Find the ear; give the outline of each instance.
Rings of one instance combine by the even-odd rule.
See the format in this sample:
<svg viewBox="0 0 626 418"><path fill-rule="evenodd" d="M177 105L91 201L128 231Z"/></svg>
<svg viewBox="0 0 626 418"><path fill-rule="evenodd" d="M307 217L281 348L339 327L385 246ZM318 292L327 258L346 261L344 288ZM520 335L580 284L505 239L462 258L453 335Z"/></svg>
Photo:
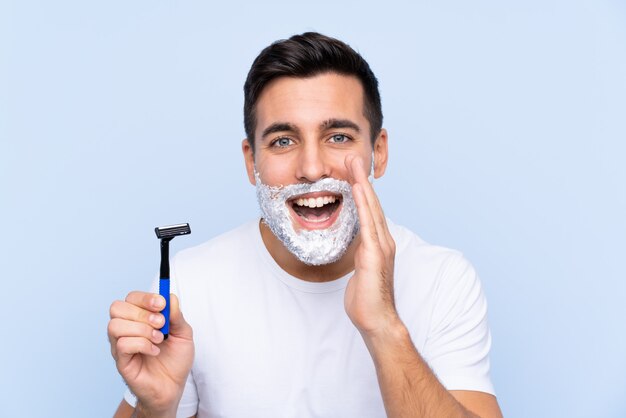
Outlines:
<svg viewBox="0 0 626 418"><path fill-rule="evenodd" d="M254 159L254 153L249 141L246 137L242 142L242 150L247 173L249 180L252 185L256 184L255 180L254 171L255 166Z"/></svg>
<svg viewBox="0 0 626 418"><path fill-rule="evenodd" d="M373 151L374 157L374 178L379 178L383 176L385 172L387 166L388 158L388 137L386 129L382 128L377 138L374 143L374 147Z"/></svg>

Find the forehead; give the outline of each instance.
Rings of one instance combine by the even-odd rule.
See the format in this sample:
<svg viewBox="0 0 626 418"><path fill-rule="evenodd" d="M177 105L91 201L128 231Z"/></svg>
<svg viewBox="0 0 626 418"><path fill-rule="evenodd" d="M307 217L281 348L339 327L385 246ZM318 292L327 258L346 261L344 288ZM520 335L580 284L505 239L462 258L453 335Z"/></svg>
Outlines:
<svg viewBox="0 0 626 418"><path fill-rule="evenodd" d="M267 85L262 92L256 105L257 133L272 123L281 122L287 122L304 127L309 125L318 126L320 122L334 118L348 119L366 128L368 124L363 112L364 100L363 88L358 78L334 73L325 73L311 77L304 78L286 77L281 77L274 80Z"/></svg>

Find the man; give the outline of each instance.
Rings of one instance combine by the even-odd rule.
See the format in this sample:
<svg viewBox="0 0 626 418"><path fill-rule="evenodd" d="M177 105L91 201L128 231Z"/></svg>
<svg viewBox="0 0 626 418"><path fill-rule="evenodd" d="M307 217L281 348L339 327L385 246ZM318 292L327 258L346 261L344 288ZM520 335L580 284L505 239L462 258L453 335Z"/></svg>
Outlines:
<svg viewBox="0 0 626 418"><path fill-rule="evenodd" d="M108 333L116 366L130 389L115 416L171 417L176 416L273 417L434 417L501 416L489 377L490 336L486 321L486 304L475 272L459 253L427 244L411 232L387 221L368 177L380 178L386 170L388 135L383 128L377 80L362 57L340 41L312 32L269 45L255 60L246 80L244 114L247 137L242 146L248 177L257 190L263 218L177 255L172 264L172 289L170 335L166 341L158 330L163 324L164 299L155 294L135 292L112 304Z"/></svg>

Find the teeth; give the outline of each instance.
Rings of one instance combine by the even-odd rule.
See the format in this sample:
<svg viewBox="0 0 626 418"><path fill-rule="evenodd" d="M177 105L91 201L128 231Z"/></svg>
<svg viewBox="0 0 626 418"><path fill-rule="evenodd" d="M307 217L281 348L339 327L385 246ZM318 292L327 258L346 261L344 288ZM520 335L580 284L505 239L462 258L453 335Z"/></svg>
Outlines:
<svg viewBox="0 0 626 418"><path fill-rule="evenodd" d="M312 208L321 207L327 204L336 202L336 196L323 196L325 197L311 198L301 198L297 199L295 203L299 206L304 206Z"/></svg>

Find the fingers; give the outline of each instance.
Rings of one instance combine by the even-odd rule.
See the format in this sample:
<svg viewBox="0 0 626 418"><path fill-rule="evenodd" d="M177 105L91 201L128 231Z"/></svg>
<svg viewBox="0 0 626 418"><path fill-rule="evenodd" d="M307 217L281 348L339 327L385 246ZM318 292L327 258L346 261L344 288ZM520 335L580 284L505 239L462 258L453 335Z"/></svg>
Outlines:
<svg viewBox="0 0 626 418"><path fill-rule="evenodd" d="M377 239L385 254L389 255L395 251L395 244L388 229L386 219L380 202L371 184L368 179L362 158L351 155L346 158L345 163L348 170L349 179L353 185L353 192L357 189L357 183L366 201L367 202L361 204L363 210L359 210L359 216L361 227L367 229L369 225L364 225L365 222L371 223L377 234L369 234L373 239Z"/></svg>
<svg viewBox="0 0 626 418"><path fill-rule="evenodd" d="M348 171L348 181L353 184L360 182L364 182L369 184L368 173L365 168L362 158L355 155L348 155L345 160L344 163Z"/></svg>
<svg viewBox="0 0 626 418"><path fill-rule="evenodd" d="M111 346L112 355L118 361L123 354L130 355L140 353L151 355L156 351L150 346L163 342L163 334L158 330L165 324L165 318L159 311L163 309L165 302L163 296L142 292L130 292L124 301L114 301L110 308L110 320L108 325L107 332Z"/></svg>
<svg viewBox="0 0 626 418"><path fill-rule="evenodd" d="M375 249L380 247L380 241L376 227L371 213L371 209L369 205L361 184L358 183L353 186L353 194L358 214L362 237L362 242L365 247L371 249Z"/></svg>
<svg viewBox="0 0 626 418"><path fill-rule="evenodd" d="M351 154L351 155L346 156L344 163L348 171L349 178L349 182L354 183L361 181L365 177L367 180L367 173L365 173L362 164L356 165L357 160L361 160L361 158L355 155Z"/></svg>
<svg viewBox="0 0 626 418"><path fill-rule="evenodd" d="M146 338L138 337L124 337L117 340L116 345L116 360L117 366L120 371L126 368L131 361L134 355L139 354L150 356L157 356L160 352L160 348Z"/></svg>
<svg viewBox="0 0 626 418"><path fill-rule="evenodd" d="M141 308L155 312L161 311L165 306L165 299L161 296L157 294L149 293L145 292L133 291L128 294L125 301Z"/></svg>
<svg viewBox="0 0 626 418"><path fill-rule="evenodd" d="M141 323L150 324L155 327L161 328L165 321L163 315L159 313L159 310L151 311L132 304L127 302L116 301L111 305L110 314L111 319L118 318Z"/></svg>
<svg viewBox="0 0 626 418"><path fill-rule="evenodd" d="M362 158L351 155L346 158L346 164L348 169L348 173L353 185L360 184L366 197L372 213L375 217L379 217L384 220L383 212L378 199L368 179L366 171L363 164Z"/></svg>
<svg viewBox="0 0 626 418"><path fill-rule="evenodd" d="M156 344L162 342L164 338L163 333L147 324L138 322L131 321L118 318L114 318L109 322L108 329L108 334L112 339L116 340L123 337L131 336L144 338L151 341Z"/></svg>

